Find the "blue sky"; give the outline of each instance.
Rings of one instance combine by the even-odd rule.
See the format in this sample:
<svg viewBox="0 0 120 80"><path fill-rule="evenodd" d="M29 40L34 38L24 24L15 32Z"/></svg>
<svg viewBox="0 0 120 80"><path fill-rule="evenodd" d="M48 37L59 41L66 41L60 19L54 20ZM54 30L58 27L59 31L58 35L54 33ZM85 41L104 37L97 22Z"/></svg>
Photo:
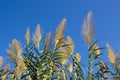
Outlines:
<svg viewBox="0 0 120 80"><path fill-rule="evenodd" d="M25 43L24 36L26 32L26 28L29 26L31 30L31 34L34 32L37 24L40 24L41 26L43 37L44 38L46 34L50 31L54 34L57 26L63 18L67 18L67 23L66 28L65 35L70 35L73 39L75 43L75 52L77 52L81 53L82 57L82 62L86 62L86 58L85 60L87 54L85 50L87 49L87 48L84 41L82 40L81 33L81 29L83 22L84 19L89 11L92 11L93 13L95 29L96 30L94 39L101 39L100 46L104 47L106 44L106 42L109 42L114 49L117 50L120 48L120 36L119 38L120 30L119 32L120 26L120 0L0 0L0 56L2 56L6 59L7 59L6 52L7 47L8 49L8 44L11 43L12 40L16 38L17 39L24 45Z"/></svg>

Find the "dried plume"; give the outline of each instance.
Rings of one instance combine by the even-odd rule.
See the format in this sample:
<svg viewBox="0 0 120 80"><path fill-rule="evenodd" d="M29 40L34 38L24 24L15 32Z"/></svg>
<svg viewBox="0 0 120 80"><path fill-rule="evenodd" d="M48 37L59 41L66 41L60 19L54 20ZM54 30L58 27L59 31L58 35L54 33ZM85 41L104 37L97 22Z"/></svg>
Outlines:
<svg viewBox="0 0 120 80"><path fill-rule="evenodd" d="M100 54L100 50L98 45L96 43L95 45L94 43L93 50L95 54L95 55L99 55Z"/></svg>
<svg viewBox="0 0 120 80"><path fill-rule="evenodd" d="M72 54L74 50L74 44L71 37L69 36L67 36L66 43L67 46L61 47L60 46L60 51L64 53L64 55L70 56Z"/></svg>
<svg viewBox="0 0 120 80"><path fill-rule="evenodd" d="M22 51L21 47L20 42L15 39L12 41L12 44L9 44L9 49L7 49L7 53L8 53L10 59L14 62L16 62L17 59L20 55Z"/></svg>
<svg viewBox="0 0 120 80"><path fill-rule="evenodd" d="M3 57L0 56L0 69L2 67L3 61Z"/></svg>
<svg viewBox="0 0 120 80"><path fill-rule="evenodd" d="M61 63L64 63L71 54L72 56L72 54L74 50L74 44L71 37L69 36L67 36L66 42L66 46L62 47L61 47L58 49L62 52L61 54L62 58L61 56Z"/></svg>
<svg viewBox="0 0 120 80"><path fill-rule="evenodd" d="M65 46L69 48L69 53L72 54L74 50L74 43L71 37L69 36L67 36L66 42L68 45L69 46Z"/></svg>
<svg viewBox="0 0 120 80"><path fill-rule="evenodd" d="M28 26L25 37L26 43L28 46L30 39L30 30Z"/></svg>
<svg viewBox="0 0 120 80"><path fill-rule="evenodd" d="M81 57L82 56L78 53L76 53L76 57L77 61L80 61Z"/></svg>
<svg viewBox="0 0 120 80"><path fill-rule="evenodd" d="M108 53L108 57L111 63L114 64L115 64L115 58L114 51L110 45L108 43L107 45Z"/></svg>
<svg viewBox="0 0 120 80"><path fill-rule="evenodd" d="M38 23L37 26L35 34L33 34L33 40L35 43L37 48L39 48L40 41L42 37L41 28L40 30L40 25Z"/></svg>
<svg viewBox="0 0 120 80"><path fill-rule="evenodd" d="M87 16L87 17L84 21L84 23L82 29L82 34L83 38L88 46L89 46L93 38L94 34L94 27L93 23L92 12L90 11Z"/></svg>
<svg viewBox="0 0 120 80"><path fill-rule="evenodd" d="M1 72L2 77L1 75L1 80L7 80L8 71L10 70L10 65L8 63L7 66L5 66L2 73Z"/></svg>
<svg viewBox="0 0 120 80"><path fill-rule="evenodd" d="M51 42L51 33L48 33L45 39L44 46L46 51L47 50L50 48Z"/></svg>
<svg viewBox="0 0 120 80"><path fill-rule="evenodd" d="M66 19L63 19L57 28L56 31L54 42L55 46L56 46L60 39L63 39L63 34L65 29Z"/></svg>
<svg viewBox="0 0 120 80"><path fill-rule="evenodd" d="M73 66L70 62L68 65L70 66L68 66L68 70L71 74L73 67Z"/></svg>

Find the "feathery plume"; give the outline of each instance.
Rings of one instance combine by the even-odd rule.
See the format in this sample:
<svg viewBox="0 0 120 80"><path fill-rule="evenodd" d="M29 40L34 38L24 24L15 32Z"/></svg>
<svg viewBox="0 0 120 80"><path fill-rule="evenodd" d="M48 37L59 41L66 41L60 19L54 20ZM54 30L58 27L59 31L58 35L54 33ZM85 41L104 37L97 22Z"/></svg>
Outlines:
<svg viewBox="0 0 120 80"><path fill-rule="evenodd" d="M92 12L90 11L87 16L87 17L84 21L83 27L82 28L82 32L83 38L88 46L89 46L93 38L94 34L94 27L93 23Z"/></svg>
<svg viewBox="0 0 120 80"><path fill-rule="evenodd" d="M48 33L45 39L44 46L46 51L47 50L50 48L51 37L51 33Z"/></svg>
<svg viewBox="0 0 120 80"><path fill-rule="evenodd" d="M28 26L25 37L26 43L28 46L30 39L30 30Z"/></svg>
<svg viewBox="0 0 120 80"><path fill-rule="evenodd" d="M66 19L63 19L57 28L56 31L54 42L55 46L57 45L60 39L63 39L63 34L65 29Z"/></svg>
<svg viewBox="0 0 120 80"><path fill-rule="evenodd" d="M61 54L62 58L61 56L61 63L64 64L67 59L71 54L72 56L72 54L74 50L74 44L72 40L72 38L71 38L68 36L67 35L66 44L68 46L60 47L59 49L62 53Z"/></svg>
<svg viewBox="0 0 120 80"><path fill-rule="evenodd" d="M8 53L10 59L14 62L16 62L22 51L21 48L21 44L20 46L19 40L18 42L15 38L12 42L13 43L9 45L9 49L7 49L7 53Z"/></svg>
<svg viewBox="0 0 120 80"><path fill-rule="evenodd" d="M69 56L68 49L65 47L60 47L59 50L61 51L60 56L60 63L63 64L65 63Z"/></svg>
<svg viewBox="0 0 120 80"><path fill-rule="evenodd" d="M59 48L61 52L62 52L66 55L69 56L73 53L74 49L74 44L72 40L73 39L69 37L71 36L67 36L66 43L67 46L61 47Z"/></svg>
<svg viewBox="0 0 120 80"><path fill-rule="evenodd" d="M94 43L93 50L95 54L95 55L99 55L100 54L100 50L98 45L96 43L95 45Z"/></svg>
<svg viewBox="0 0 120 80"><path fill-rule="evenodd" d="M69 47L69 53L72 54L74 50L74 43L71 37L69 36L67 36L66 43L69 45L65 47Z"/></svg>
<svg viewBox="0 0 120 80"><path fill-rule="evenodd" d="M10 65L8 63L7 66L5 66L1 74L3 76L1 78L2 80L6 80L8 73L8 72L10 69Z"/></svg>
<svg viewBox="0 0 120 80"><path fill-rule="evenodd" d="M72 67L74 66L70 63L68 64L69 66L68 65L68 70L71 74L72 71Z"/></svg>
<svg viewBox="0 0 120 80"><path fill-rule="evenodd" d="M0 69L2 67L3 59L4 58L0 56Z"/></svg>
<svg viewBox="0 0 120 80"><path fill-rule="evenodd" d="M107 45L108 53L108 57L111 63L114 64L115 64L115 58L114 51L110 45L108 43Z"/></svg>
<svg viewBox="0 0 120 80"><path fill-rule="evenodd" d="M7 80L7 75L9 74L4 74L1 78L1 80Z"/></svg>
<svg viewBox="0 0 120 80"><path fill-rule="evenodd" d="M76 53L76 57L77 61L80 61L81 57L82 56L78 53Z"/></svg>
<svg viewBox="0 0 120 80"><path fill-rule="evenodd" d="M17 80L20 80L23 72L26 68L27 70L27 67L26 67L23 59L22 56L19 56L19 60L17 61L17 65L14 69L14 76L15 76Z"/></svg>
<svg viewBox="0 0 120 80"><path fill-rule="evenodd" d="M39 48L39 44L42 37L41 28L40 30L40 25L38 23L37 26L35 34L33 34L33 40L35 43L37 48Z"/></svg>
<svg viewBox="0 0 120 80"><path fill-rule="evenodd" d="M19 58L19 61L17 62L17 66L20 70L20 72L23 72L26 68L24 61L24 60L21 55Z"/></svg>

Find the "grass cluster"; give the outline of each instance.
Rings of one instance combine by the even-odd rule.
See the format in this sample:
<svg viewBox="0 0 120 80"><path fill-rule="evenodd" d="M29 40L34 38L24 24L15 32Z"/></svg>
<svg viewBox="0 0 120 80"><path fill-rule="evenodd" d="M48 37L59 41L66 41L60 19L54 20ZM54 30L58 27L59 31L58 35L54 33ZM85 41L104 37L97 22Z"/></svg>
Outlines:
<svg viewBox="0 0 120 80"><path fill-rule="evenodd" d="M58 26L55 34L54 39L52 39L52 36L49 32L44 40L44 45L41 46L40 44L42 37L40 26L38 23L35 33L34 32L33 36L31 40L30 34L30 30L28 27L25 37L26 43L23 48L18 40L14 39L7 50L7 51L9 58L15 65L12 70L10 67L10 64L6 65L3 69L2 66L2 64L4 60L3 57L0 57L0 80L120 80L120 73L119 69L120 61L120 55L119 53L116 57L114 51L110 45L108 43L105 48L99 46L98 44L99 40L94 40L93 42L94 32L94 27L92 15L92 12L89 12L87 16L84 21L82 28L82 35L83 39L87 45L88 49L87 51L88 53L88 58L86 62L89 64L86 66L80 61L82 57L81 58L81 54L77 53L74 53L74 43L71 37L69 36L66 37L66 39L64 39L64 32L66 23L66 19L63 19L61 22ZM103 53L102 52L101 53L102 49L107 49L108 58L114 70L112 70L109 67L101 57Z"/></svg>

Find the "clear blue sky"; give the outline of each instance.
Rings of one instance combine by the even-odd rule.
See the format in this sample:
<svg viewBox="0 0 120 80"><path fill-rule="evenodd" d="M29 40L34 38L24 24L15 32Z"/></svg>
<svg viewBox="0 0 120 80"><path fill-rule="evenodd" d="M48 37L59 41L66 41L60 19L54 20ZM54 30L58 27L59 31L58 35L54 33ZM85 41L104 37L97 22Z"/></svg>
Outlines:
<svg viewBox="0 0 120 80"><path fill-rule="evenodd" d="M80 35L81 33L81 29L83 21L89 11L92 11L93 13L95 29L96 29L96 34L94 38L97 39L102 38L103 40L99 43L102 43L102 47L106 45L105 43L108 42L117 50L120 48L120 36L119 38L120 30L120 0L0 0L0 56L5 56L3 57L7 58L6 53L6 49L8 48L8 44L15 38L19 40L22 44L22 45L25 43L24 36L26 32L26 28L29 26L31 30L31 34L35 31L36 25L39 23L41 26L43 37L44 38L46 34L50 31L55 34L55 30L57 26L63 18L67 18L67 24L66 28L65 35L70 35L73 39L75 43L75 52L80 52L83 58L82 59L83 62L85 62L87 57L86 56L87 54L85 50L88 48L85 45L85 43ZM103 39L105 38L103 37L109 37L107 38Z"/></svg>

